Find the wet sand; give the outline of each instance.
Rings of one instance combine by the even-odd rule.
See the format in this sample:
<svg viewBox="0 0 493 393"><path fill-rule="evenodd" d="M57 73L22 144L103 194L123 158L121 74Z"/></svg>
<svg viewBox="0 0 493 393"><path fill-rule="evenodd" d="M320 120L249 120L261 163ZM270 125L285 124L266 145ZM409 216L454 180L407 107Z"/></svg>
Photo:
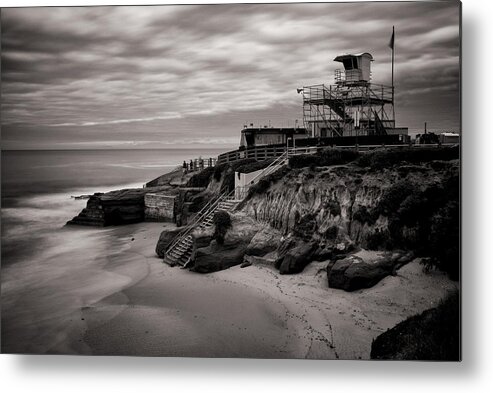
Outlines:
<svg viewBox="0 0 493 393"><path fill-rule="evenodd" d="M424 274L417 260L399 270L397 276L387 278L371 289L349 293L327 287L325 263L313 263L301 274L281 277L275 269L266 266L234 267L224 271L203 275L163 264L154 254L155 243L164 225L159 223L142 223L124 227L90 231L91 236L99 236L100 247L86 254L87 263L48 280L50 285L39 284L39 291L53 291L49 304L36 313L32 299L12 298L10 305L24 305L24 313L8 323L8 344L16 337L16 344L6 348L7 352L70 353L105 355L225 357L348 359L368 359L372 339L405 318L434 306L456 285L440 273Z"/></svg>

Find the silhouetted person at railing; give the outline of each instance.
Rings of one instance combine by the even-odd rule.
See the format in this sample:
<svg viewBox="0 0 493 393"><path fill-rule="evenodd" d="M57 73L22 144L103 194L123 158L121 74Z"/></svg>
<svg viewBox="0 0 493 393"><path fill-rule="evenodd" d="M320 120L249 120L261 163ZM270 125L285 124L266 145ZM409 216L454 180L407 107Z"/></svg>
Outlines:
<svg viewBox="0 0 493 393"><path fill-rule="evenodd" d="M192 160L190 160L190 171L193 172L194 170L194 164Z"/></svg>
<svg viewBox="0 0 493 393"><path fill-rule="evenodd" d="M213 162L212 158L209 158L209 167L210 167L214 166L212 164L212 160Z"/></svg>
<svg viewBox="0 0 493 393"><path fill-rule="evenodd" d="M186 174L187 173L187 169L188 167L186 162L184 159L182 167L183 169L183 174Z"/></svg>

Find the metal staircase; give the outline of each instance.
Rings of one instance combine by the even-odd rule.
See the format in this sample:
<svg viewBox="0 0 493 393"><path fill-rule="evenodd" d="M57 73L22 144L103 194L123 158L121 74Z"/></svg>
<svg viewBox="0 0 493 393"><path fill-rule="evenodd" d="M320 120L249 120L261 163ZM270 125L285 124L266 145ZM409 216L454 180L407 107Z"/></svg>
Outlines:
<svg viewBox="0 0 493 393"><path fill-rule="evenodd" d="M186 268L191 261L193 250L193 241L192 232L197 228L205 229L213 226L214 213L219 210L228 211L233 211L236 207L246 196L248 190L241 190L241 192L235 188L233 191L224 193L209 202L202 210L198 212L193 222L189 225L180 233L176 237L164 253L163 261L171 266L179 265ZM251 181L248 188L257 182L262 178L272 173L281 166L286 164L289 155L288 150L284 153L265 168L256 176Z"/></svg>
<svg viewBox="0 0 493 393"><path fill-rule="evenodd" d="M185 267L190 261L193 250L193 239L191 234L194 229L199 228L205 229L212 226L215 212L219 210L232 211L240 201L234 200L234 192L230 193L224 193L211 201L197 214L193 222L182 232L178 235L168 248L164 254L163 261L171 266L178 265Z"/></svg>
<svg viewBox="0 0 493 393"><path fill-rule="evenodd" d="M378 115L377 111L374 111L375 123L375 130L377 135L387 135L387 133L382 121Z"/></svg>
<svg viewBox="0 0 493 393"><path fill-rule="evenodd" d="M324 85L324 105L327 105L338 117L332 119L337 122L337 126L330 124L330 128L335 135L339 136L343 136L344 129L346 128L345 125L353 123L354 121L350 113L347 112L345 102L344 100L340 98L340 94L345 94L339 91L335 92L329 89Z"/></svg>
<svg viewBox="0 0 493 393"><path fill-rule="evenodd" d="M311 123L314 128L316 123L323 123L326 129L331 131L332 136L343 136L345 125L353 122L353 119L346 109L345 101L341 98L341 93L340 88L334 91L323 85L316 85L303 88L303 116L306 129L311 129ZM333 112L334 116L331 115Z"/></svg>

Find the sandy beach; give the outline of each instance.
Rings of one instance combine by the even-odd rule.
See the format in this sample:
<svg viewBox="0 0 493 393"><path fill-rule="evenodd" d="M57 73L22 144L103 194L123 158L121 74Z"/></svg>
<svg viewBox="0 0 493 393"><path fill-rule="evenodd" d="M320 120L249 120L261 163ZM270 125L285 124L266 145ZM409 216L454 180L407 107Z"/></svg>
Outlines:
<svg viewBox="0 0 493 393"><path fill-rule="evenodd" d="M203 275L163 264L154 253L156 240L163 229L163 223L142 223L118 228L89 230L90 235L104 238L104 246L91 252L91 262L75 271L65 271L70 284L63 280L50 290L61 291L52 295L60 301L36 314L33 304L24 303L23 314L9 318L8 334L11 352L60 353L106 355L227 357L341 359L369 359L372 338L406 318L436 305L456 284L440 273L424 273L417 260L398 270L396 277L388 277L371 289L349 293L327 287L325 263L313 263L300 275L282 276L269 266L234 267L224 271ZM23 348L22 336L30 347ZM21 299L10 299L19 306ZM70 293L63 293L64 284Z"/></svg>

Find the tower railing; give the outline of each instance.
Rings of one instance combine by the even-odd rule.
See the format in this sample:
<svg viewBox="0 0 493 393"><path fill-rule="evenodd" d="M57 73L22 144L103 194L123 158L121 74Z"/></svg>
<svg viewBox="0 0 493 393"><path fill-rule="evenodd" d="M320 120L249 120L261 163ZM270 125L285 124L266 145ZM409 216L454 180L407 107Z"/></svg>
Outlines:
<svg viewBox="0 0 493 393"><path fill-rule="evenodd" d="M383 124L390 124L395 121L385 108L385 105L392 104L393 87L384 85L367 83L363 83L329 85L321 84L303 87L303 120L307 129L318 130L331 130L333 136L342 136L346 133L356 131L354 108L356 108L360 114L358 125L363 122L362 128L358 128L359 132L367 133L377 132L373 129L380 120Z"/></svg>

